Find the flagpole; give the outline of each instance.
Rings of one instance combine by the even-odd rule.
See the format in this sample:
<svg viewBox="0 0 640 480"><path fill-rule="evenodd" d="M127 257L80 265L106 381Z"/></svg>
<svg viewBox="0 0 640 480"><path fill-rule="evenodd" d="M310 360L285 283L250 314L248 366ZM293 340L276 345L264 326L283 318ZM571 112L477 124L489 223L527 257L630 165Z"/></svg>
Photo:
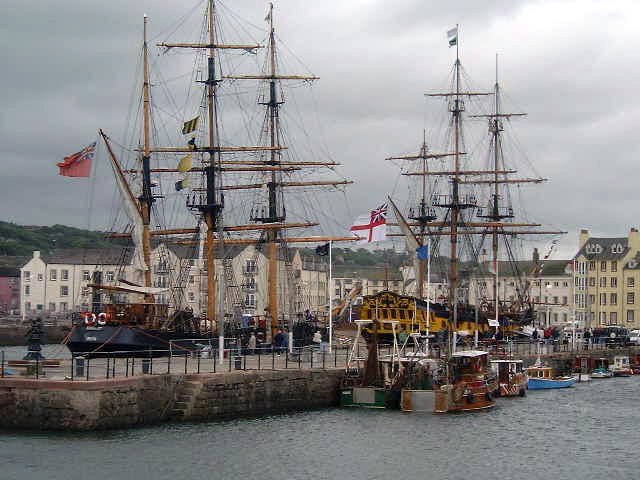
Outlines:
<svg viewBox="0 0 640 480"><path fill-rule="evenodd" d="M329 353L332 353L332 335L333 331L332 326L332 293L333 289L332 282L332 242L330 239L329 244L329 283L328 281L329 289Z"/></svg>
<svg viewBox="0 0 640 480"><path fill-rule="evenodd" d="M430 298L431 294L430 289L430 277L431 241L429 235L427 246L427 294L426 298L427 304L427 313L426 334L426 338L425 343L427 356L429 353L429 337L430 315Z"/></svg>

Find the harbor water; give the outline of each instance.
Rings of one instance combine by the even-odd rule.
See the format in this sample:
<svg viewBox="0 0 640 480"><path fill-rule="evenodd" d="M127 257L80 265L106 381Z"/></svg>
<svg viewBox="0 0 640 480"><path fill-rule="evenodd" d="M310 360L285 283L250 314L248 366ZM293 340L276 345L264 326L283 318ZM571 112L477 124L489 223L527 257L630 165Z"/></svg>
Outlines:
<svg viewBox="0 0 640 480"><path fill-rule="evenodd" d="M439 415L402 413L398 411L345 409L336 408L264 417L195 424L174 423L128 430L86 433L0 432L0 477L13 480L128 479L232 479L236 478L275 479L411 479L415 478L478 479L512 478L525 479L640 479L640 407L640 377L594 380L566 389L529 392L525 398L500 398L495 409L477 413Z"/></svg>

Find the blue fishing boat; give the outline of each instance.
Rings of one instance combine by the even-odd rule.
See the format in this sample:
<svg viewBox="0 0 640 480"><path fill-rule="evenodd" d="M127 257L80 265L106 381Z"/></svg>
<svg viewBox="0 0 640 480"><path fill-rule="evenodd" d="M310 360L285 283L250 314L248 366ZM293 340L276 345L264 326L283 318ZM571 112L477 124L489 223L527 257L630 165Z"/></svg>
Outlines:
<svg viewBox="0 0 640 480"><path fill-rule="evenodd" d="M571 387L576 381L576 376L553 376L551 367L539 366L532 366L527 369L528 377L528 390L564 388Z"/></svg>

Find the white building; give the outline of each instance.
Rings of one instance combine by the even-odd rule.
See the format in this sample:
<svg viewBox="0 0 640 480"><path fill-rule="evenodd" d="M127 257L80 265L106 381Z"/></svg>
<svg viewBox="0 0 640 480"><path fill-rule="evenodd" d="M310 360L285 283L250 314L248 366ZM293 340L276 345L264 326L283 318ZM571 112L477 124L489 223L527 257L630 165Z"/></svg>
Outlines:
<svg viewBox="0 0 640 480"><path fill-rule="evenodd" d="M127 301L127 294L91 289L88 284L115 286L122 280L142 285L142 272L131 267L131 250L124 248L105 249L58 249L50 255L42 255L36 250L31 258L21 269L22 288L21 295L21 308L25 316L92 310L96 304ZM154 287L167 288L166 292L156 295L155 302L169 305L170 310L190 308L196 316L207 314L207 275L206 254L200 251L201 247L159 244L152 250L151 267ZM267 303L267 259L261 248L254 246L224 248L224 258L216 258L216 286L220 278L224 279L226 316L237 319L243 315L264 316ZM326 311L327 299L327 273L324 264L303 260L298 250L280 250L278 262L279 280L278 290L280 321L296 320L306 309L316 312Z"/></svg>

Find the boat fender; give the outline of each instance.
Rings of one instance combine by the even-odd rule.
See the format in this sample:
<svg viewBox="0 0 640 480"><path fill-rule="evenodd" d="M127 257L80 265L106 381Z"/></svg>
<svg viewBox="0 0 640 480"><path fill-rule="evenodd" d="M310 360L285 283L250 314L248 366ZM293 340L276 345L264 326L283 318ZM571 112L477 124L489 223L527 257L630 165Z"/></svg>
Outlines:
<svg viewBox="0 0 640 480"><path fill-rule="evenodd" d="M98 314L97 321L98 325L104 326L107 322L107 314L103 312L102 312Z"/></svg>
<svg viewBox="0 0 640 480"><path fill-rule="evenodd" d="M91 326L95 325L96 321L96 315L93 313L91 313L87 312L84 317L84 322L87 326Z"/></svg>

